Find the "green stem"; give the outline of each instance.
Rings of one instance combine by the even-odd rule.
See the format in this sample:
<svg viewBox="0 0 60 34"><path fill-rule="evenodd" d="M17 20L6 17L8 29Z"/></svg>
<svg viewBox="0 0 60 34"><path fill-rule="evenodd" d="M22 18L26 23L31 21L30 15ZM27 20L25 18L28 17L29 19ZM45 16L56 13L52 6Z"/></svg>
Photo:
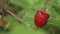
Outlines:
<svg viewBox="0 0 60 34"><path fill-rule="evenodd" d="M45 13L46 10L46 0L44 0L44 6L43 9Z"/></svg>

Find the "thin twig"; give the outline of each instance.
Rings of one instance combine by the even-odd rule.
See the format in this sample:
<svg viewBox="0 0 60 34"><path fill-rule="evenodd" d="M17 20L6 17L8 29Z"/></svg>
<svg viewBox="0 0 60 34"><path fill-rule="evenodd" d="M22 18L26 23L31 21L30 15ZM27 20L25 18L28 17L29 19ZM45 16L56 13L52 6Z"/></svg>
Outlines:
<svg viewBox="0 0 60 34"><path fill-rule="evenodd" d="M5 11L10 14L23 23L29 27L30 27L30 24L29 24L22 19L21 18L10 11L8 10Z"/></svg>
<svg viewBox="0 0 60 34"><path fill-rule="evenodd" d="M4 5L3 8L0 9L4 10L2 9L6 10L6 12L10 14L23 23L29 27L30 27L30 24L29 24L22 19L18 16L16 15L12 12L4 8ZM4 0L5 4L3 4L7 6L9 5L9 0L5 0L5 2Z"/></svg>

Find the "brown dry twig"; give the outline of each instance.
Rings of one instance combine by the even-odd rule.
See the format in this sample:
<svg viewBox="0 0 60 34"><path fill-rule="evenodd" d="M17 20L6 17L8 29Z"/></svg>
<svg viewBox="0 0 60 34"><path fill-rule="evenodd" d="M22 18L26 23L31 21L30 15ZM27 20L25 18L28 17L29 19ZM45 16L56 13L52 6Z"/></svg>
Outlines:
<svg viewBox="0 0 60 34"><path fill-rule="evenodd" d="M10 11L8 10L5 11L10 14L23 23L29 27L30 27L30 24L29 24L22 19L21 18Z"/></svg>
<svg viewBox="0 0 60 34"><path fill-rule="evenodd" d="M18 20L25 24L26 26L30 27L30 24L27 23L27 22L26 22L18 16L13 13L13 12L9 11L9 10L5 9L4 5L8 6L9 5L9 0L4 0L4 1L1 7L2 10L3 10L2 13L4 10L6 10L7 13L11 14L13 16ZM3 9L4 9L4 10ZM3 16L4 17L4 16Z"/></svg>

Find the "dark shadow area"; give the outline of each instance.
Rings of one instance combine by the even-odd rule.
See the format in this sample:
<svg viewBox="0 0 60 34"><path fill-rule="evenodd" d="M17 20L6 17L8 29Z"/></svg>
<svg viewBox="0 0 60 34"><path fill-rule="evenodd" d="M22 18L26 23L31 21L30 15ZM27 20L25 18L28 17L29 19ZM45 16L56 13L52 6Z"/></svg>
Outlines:
<svg viewBox="0 0 60 34"><path fill-rule="evenodd" d="M60 34L60 27L50 24L48 24L43 28L46 30L50 32L50 34Z"/></svg>
<svg viewBox="0 0 60 34"><path fill-rule="evenodd" d="M9 29L4 30L4 28L0 26L0 31L3 32L9 32L11 30Z"/></svg>

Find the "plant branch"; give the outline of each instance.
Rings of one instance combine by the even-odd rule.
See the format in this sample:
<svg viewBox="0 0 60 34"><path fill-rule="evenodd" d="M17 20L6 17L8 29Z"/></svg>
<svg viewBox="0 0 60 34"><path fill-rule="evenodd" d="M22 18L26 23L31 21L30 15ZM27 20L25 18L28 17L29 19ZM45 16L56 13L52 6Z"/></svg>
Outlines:
<svg viewBox="0 0 60 34"><path fill-rule="evenodd" d="M9 0L6 0L5 3L5 5L9 5Z"/></svg>
<svg viewBox="0 0 60 34"><path fill-rule="evenodd" d="M30 27L30 24L29 24L22 19L21 18L10 11L8 10L5 11L10 14L23 23L27 26Z"/></svg>
<svg viewBox="0 0 60 34"><path fill-rule="evenodd" d="M10 14L15 17L15 18L23 23L27 26L30 27L30 24L29 24L22 19L18 16L16 15L12 12L4 8L5 7L3 6L2 5L3 8L1 8L1 12L2 10L6 10L6 12ZM5 2L4 0L5 4L3 4L7 6L9 5L9 0L5 0Z"/></svg>

